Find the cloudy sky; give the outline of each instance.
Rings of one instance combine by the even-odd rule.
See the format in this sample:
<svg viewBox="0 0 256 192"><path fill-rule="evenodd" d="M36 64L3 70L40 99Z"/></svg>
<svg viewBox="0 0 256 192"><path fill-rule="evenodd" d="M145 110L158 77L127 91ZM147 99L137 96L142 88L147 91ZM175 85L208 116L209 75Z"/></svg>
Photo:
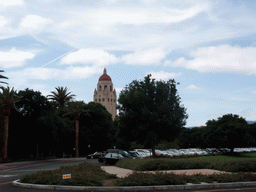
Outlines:
<svg viewBox="0 0 256 192"><path fill-rule="evenodd" d="M87 103L93 100L93 94L100 76L105 68L110 76L118 94L123 88L134 80L142 80L148 73L158 80L174 79L180 83L178 90L182 103L187 109L188 116L187 127L204 125L209 120L218 118L227 113L237 114L248 120L256 120L256 1L252 0L162 0L44 0L37 1L31 0L0 0L0 69L6 71L2 75L9 77L8 84L18 90L28 88L41 92L46 96L58 86L68 87L71 92L77 95L76 100L83 100Z"/></svg>

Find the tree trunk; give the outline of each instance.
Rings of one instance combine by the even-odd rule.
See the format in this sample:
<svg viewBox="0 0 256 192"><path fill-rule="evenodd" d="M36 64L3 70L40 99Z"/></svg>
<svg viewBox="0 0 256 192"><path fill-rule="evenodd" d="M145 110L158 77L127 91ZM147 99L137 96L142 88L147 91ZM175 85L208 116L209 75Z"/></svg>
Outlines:
<svg viewBox="0 0 256 192"><path fill-rule="evenodd" d="M3 154L3 159L6 160L7 160L7 155L8 141L8 137L9 121L9 117L10 116L6 115L2 118L4 118L4 139Z"/></svg>
<svg viewBox="0 0 256 192"><path fill-rule="evenodd" d="M152 156L155 157L156 157L155 150L155 146L152 146Z"/></svg>
<svg viewBox="0 0 256 192"><path fill-rule="evenodd" d="M40 157L39 156L39 152L38 147L39 149L38 144L37 142L36 145L36 158Z"/></svg>
<svg viewBox="0 0 256 192"><path fill-rule="evenodd" d="M75 121L76 138L76 146L75 150L76 154L76 157L79 157L79 121L77 118Z"/></svg>

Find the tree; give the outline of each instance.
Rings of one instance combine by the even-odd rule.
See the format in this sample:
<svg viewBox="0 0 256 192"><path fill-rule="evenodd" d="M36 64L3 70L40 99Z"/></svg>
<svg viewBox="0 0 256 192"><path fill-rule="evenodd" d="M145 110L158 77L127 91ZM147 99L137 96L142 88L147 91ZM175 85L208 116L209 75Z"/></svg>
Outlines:
<svg viewBox="0 0 256 192"><path fill-rule="evenodd" d="M88 115L82 115L80 118L80 134L79 132L80 140L80 148L81 154L85 155L92 152L99 151L107 150L109 148L113 148L114 143L115 141L115 137L116 131L113 125L112 116L106 109L104 106L99 103L89 102L86 106L85 110L88 112Z"/></svg>
<svg viewBox="0 0 256 192"><path fill-rule="evenodd" d="M46 135L47 141L48 142L44 142L44 146L47 146L49 155L55 155L59 157L63 157L63 153L70 154L72 153L75 135L74 130L74 122L68 117L64 117L62 113L61 115L59 110L56 110L55 106L53 106L51 110L46 110L38 120L37 126L38 126L40 130L44 130L43 133L45 137ZM46 149L45 152L47 152Z"/></svg>
<svg viewBox="0 0 256 192"><path fill-rule="evenodd" d="M18 95L21 99L14 105L16 106L18 111L21 113L23 118L26 123L26 125L24 125L24 131L28 131L28 133L32 134L31 140L35 142L36 148L36 157L39 157L38 148L40 141L44 139L43 136L44 130L39 128L41 127L39 126L38 125L38 120L42 115L44 112L50 109L50 104L46 97L41 94L41 92L32 90L27 88L27 89L19 91Z"/></svg>
<svg viewBox="0 0 256 192"><path fill-rule="evenodd" d="M180 147L183 148L203 148L205 147L204 138L203 140L202 135L204 131L205 127L196 127L192 128L184 128L181 135L179 139L180 141Z"/></svg>
<svg viewBox="0 0 256 192"><path fill-rule="evenodd" d="M3 155L3 159L7 159L8 138L9 124L9 118L11 110L12 105L18 100L17 94L13 87L12 89L8 86L7 88L1 87L0 87L2 91L0 94L0 104L4 120L4 138Z"/></svg>
<svg viewBox="0 0 256 192"><path fill-rule="evenodd" d="M164 81L155 81L155 79L151 79L151 75L147 75L142 82L135 80L127 86L121 92L118 100L119 104L119 118L118 116L119 136L121 137L127 142L137 141L138 143L142 144L147 148L151 148L154 154L155 147L160 140L169 142L174 140L177 136L182 128L186 123L188 116L184 107L181 103L180 98L177 92L176 85L178 84L174 79L166 82Z"/></svg>
<svg viewBox="0 0 256 192"><path fill-rule="evenodd" d="M67 108L68 112L67 114L74 116L75 122L75 136L76 134L75 143L76 143L75 145L76 157L79 157L79 122L81 114L86 114L88 115L87 111L85 109L85 103L82 101L72 101L74 102L68 102L67 104Z"/></svg>
<svg viewBox="0 0 256 192"><path fill-rule="evenodd" d="M208 125L204 129L203 137L208 146L208 147L223 148L227 148L231 150L232 153L235 147L247 147L251 145L254 141L253 137L249 134L248 129L248 125L245 119L236 115L230 114L226 114L216 120L211 120L207 121L206 125Z"/></svg>
<svg viewBox="0 0 256 192"><path fill-rule="evenodd" d="M8 79L8 78L2 75L0 75L0 79L5 78L3 79ZM0 82L1 83L8 84L8 83L1 81ZM5 72L2 70L0 70L0 72Z"/></svg>
<svg viewBox="0 0 256 192"><path fill-rule="evenodd" d="M72 100L76 95L72 94L70 93L72 92L69 92L67 87L63 88L65 87L55 87L56 91L51 91L52 95L48 95L49 99L54 100L52 101L56 101L58 102L61 109L63 109L65 105L65 103Z"/></svg>

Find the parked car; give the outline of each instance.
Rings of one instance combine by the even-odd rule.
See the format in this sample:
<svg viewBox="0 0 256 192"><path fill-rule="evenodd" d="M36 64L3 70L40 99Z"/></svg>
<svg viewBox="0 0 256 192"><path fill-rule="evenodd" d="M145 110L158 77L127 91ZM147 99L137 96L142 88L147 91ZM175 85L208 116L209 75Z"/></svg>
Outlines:
<svg viewBox="0 0 256 192"><path fill-rule="evenodd" d="M144 155L139 153L140 152L134 151L129 151L130 154L135 158L143 158L146 156L142 156Z"/></svg>
<svg viewBox="0 0 256 192"><path fill-rule="evenodd" d="M108 153L103 156L100 156L98 160L100 163L110 164L112 165L114 164L121 159L125 158L120 154L116 153Z"/></svg>
<svg viewBox="0 0 256 192"><path fill-rule="evenodd" d="M102 152L95 152L95 153L87 155L87 159L96 159L105 154Z"/></svg>
<svg viewBox="0 0 256 192"><path fill-rule="evenodd" d="M143 154L147 157L152 155L150 151L151 150L143 149L134 149L134 151L139 151L137 152L145 153Z"/></svg>
<svg viewBox="0 0 256 192"><path fill-rule="evenodd" d="M168 152L173 156L178 156L182 155L179 150L175 149L170 149L166 152Z"/></svg>
<svg viewBox="0 0 256 192"><path fill-rule="evenodd" d="M125 158L133 158L133 156L126 151L118 149L108 149L106 153L116 153L120 154Z"/></svg>

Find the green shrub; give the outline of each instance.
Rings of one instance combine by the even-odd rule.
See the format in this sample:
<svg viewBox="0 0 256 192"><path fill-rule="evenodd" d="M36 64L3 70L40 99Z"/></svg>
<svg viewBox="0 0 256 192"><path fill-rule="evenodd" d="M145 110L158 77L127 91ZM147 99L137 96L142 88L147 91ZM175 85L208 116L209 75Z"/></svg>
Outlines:
<svg viewBox="0 0 256 192"><path fill-rule="evenodd" d="M170 185L177 185L184 184L188 183L199 184L202 182L210 183L215 182L221 183L234 182L256 181L256 176L255 174L247 173L235 173L231 174L227 173L223 174L203 175L202 174L190 175L176 175L172 173L161 173L159 172L155 174L151 173L147 173L135 172L131 174L124 178L118 180L116 183L117 186L137 186Z"/></svg>
<svg viewBox="0 0 256 192"><path fill-rule="evenodd" d="M116 166L124 168L131 169L137 171L143 171L166 170L170 170L193 169L212 169L224 171L229 172L255 172L256 168L256 162L254 158L221 158L217 159L217 158L214 159L208 158L156 158L147 158L143 159L123 159L117 162Z"/></svg>
<svg viewBox="0 0 256 192"><path fill-rule="evenodd" d="M122 179L119 179L116 183L117 186L143 186L162 185L172 185L185 184L186 182L185 178L184 180L184 175L167 174L158 172L158 173L155 174L151 173L146 173L134 172L134 173L129 175L126 177Z"/></svg>
<svg viewBox="0 0 256 192"><path fill-rule="evenodd" d="M77 165L74 165L62 166L58 169L53 170L39 171L38 172L22 176L20 179L21 182L26 183L37 184L58 185L63 185L84 186L101 186L104 180L107 179L113 179L117 177L114 175L109 174L102 170L100 166L85 162ZM62 179L63 174L71 174L71 179Z"/></svg>

